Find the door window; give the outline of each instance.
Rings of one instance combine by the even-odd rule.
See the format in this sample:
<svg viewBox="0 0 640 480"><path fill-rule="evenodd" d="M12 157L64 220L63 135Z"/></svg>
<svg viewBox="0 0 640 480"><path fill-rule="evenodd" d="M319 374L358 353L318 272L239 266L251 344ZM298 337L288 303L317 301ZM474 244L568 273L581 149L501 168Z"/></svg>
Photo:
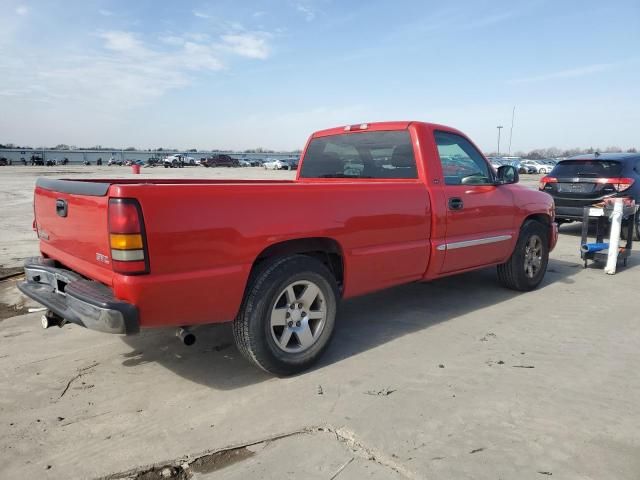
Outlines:
<svg viewBox="0 0 640 480"><path fill-rule="evenodd" d="M488 164L477 149L467 140L462 136L446 132L436 131L434 134L443 171L444 180L446 185L459 185L463 184L474 185L493 184L493 177Z"/></svg>

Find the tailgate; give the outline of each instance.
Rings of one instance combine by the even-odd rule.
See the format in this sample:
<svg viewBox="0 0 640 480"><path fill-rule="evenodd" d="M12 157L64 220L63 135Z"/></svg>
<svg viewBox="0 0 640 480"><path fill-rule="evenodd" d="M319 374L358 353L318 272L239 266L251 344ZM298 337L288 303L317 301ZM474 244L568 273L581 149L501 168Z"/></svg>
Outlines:
<svg viewBox="0 0 640 480"><path fill-rule="evenodd" d="M100 182L41 179L37 181L34 200L36 226L42 252L72 270L105 283L110 283L112 275L108 228L108 192L110 184Z"/></svg>

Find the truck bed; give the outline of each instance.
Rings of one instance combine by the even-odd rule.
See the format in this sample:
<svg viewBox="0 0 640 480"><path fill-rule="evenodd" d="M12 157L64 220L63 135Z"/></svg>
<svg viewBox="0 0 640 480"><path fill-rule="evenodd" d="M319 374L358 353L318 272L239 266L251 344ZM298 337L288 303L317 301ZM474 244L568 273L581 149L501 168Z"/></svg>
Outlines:
<svg viewBox="0 0 640 480"><path fill-rule="evenodd" d="M50 238L41 238L41 252L74 271L112 287L116 297L139 306L141 327L158 326L178 321L191 325L232 320L237 313L252 264L269 246L292 239L330 239L338 244L344 258L345 298L423 278L430 254L431 202L423 184L416 180L359 181L336 179L330 181L208 180L174 180L122 179L62 180L40 179L37 184L35 205L37 227ZM108 265L96 259L97 254L108 255L107 207L109 198L136 198L139 202L144 216L150 265L150 275L128 276L114 273ZM54 206L58 199L68 202L68 217L58 217Z"/></svg>

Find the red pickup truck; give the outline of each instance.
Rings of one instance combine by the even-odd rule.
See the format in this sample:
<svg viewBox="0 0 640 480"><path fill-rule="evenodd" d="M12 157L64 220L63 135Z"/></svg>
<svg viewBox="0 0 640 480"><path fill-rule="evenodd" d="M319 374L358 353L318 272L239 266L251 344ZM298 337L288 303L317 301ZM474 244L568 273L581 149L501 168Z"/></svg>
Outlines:
<svg viewBox="0 0 640 480"><path fill-rule="evenodd" d="M324 351L333 333L338 301L404 283L430 280L496 264L500 284L523 292L538 287L546 271L548 256L558 239L551 196L519 185L516 168L506 165L495 171L466 135L450 127L420 122L389 122L347 126L316 132L308 139L295 181L126 179L120 180L59 180L39 178L35 190L35 229L40 240L40 256L25 260L26 280L18 286L23 293L49 308L42 326L71 322L108 333L135 334L142 328L177 326L183 338L193 340L188 327L217 322L232 322L238 350L262 369L277 374L291 374L309 367Z"/></svg>

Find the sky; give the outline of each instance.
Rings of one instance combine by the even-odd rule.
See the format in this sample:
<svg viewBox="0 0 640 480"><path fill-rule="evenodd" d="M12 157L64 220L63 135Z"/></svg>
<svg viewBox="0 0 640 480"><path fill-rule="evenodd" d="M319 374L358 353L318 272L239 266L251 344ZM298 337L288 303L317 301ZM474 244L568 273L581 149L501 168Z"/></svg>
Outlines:
<svg viewBox="0 0 640 480"><path fill-rule="evenodd" d="M501 150L508 148L512 111L516 106L512 151L546 147L640 147L640 1L544 0L395 1L281 0L207 1L113 0L22 1L0 0L0 142L33 146L72 145L152 148L245 149L259 147L280 150L300 149L313 130L357 123L396 120L418 120L446 124L464 131L486 152L497 148L497 125L503 125Z"/></svg>

